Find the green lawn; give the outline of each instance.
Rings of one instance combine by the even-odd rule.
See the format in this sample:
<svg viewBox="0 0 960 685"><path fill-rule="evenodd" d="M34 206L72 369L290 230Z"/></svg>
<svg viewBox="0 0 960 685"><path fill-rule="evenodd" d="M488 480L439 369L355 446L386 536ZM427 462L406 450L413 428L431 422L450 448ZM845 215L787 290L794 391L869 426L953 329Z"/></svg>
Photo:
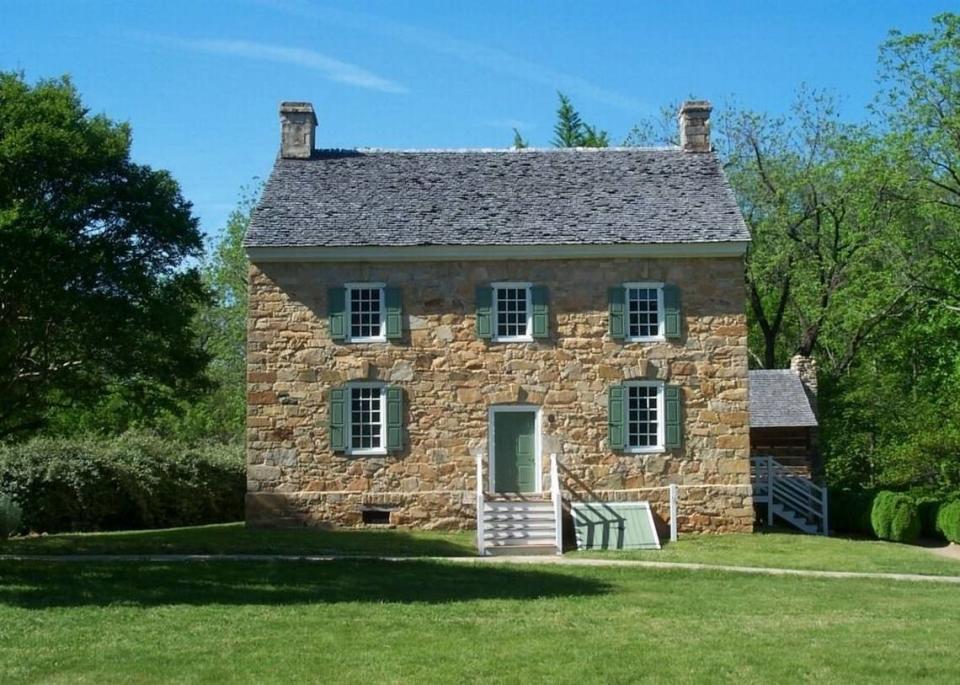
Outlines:
<svg viewBox="0 0 960 685"><path fill-rule="evenodd" d="M268 530L248 529L238 523L152 531L86 534L70 534L14 539L0 543L0 554L211 554L226 553L247 554L435 556L471 556L475 554L473 532L450 533L394 530L344 530L290 529ZM584 552L570 554L600 557L787 568L851 571L916 573L960 576L960 561L938 557L921 548L884 542L801 535L779 532L748 535L682 536L677 543L665 544L663 550L636 552Z"/></svg>
<svg viewBox="0 0 960 685"><path fill-rule="evenodd" d="M170 529L105 533L65 534L18 538L0 542L0 554L221 554L352 555L423 556L472 556L476 553L474 532L439 532L366 529L362 530L347 529L328 531L314 528L282 529L248 529L241 523Z"/></svg>
<svg viewBox="0 0 960 685"><path fill-rule="evenodd" d="M666 682L927 681L960 682L956 637L960 613L960 593L955 586L928 583L751 576L732 573L618 568L495 566L418 561L388 562L354 560L334 562L76 563L0 562L0 682L132 682L181 681L418 683L423 682L634 682L644 677Z"/></svg>
<svg viewBox="0 0 960 685"><path fill-rule="evenodd" d="M577 552L576 556L765 567L846 571L910 573L960 576L960 560L939 557L920 547L880 541L805 535L780 532L768 533L690 536L681 536L676 543L666 543L661 550Z"/></svg>

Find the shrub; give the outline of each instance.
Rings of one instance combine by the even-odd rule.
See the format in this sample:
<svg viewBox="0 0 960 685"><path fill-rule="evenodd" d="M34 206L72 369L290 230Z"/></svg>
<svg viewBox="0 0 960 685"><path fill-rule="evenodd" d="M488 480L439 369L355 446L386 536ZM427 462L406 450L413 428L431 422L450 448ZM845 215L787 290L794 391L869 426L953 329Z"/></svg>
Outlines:
<svg viewBox="0 0 960 685"><path fill-rule="evenodd" d="M937 539L942 537L937 528L937 517L939 509L942 503L939 497L927 494L916 494L910 493L918 509L918 515L920 519L920 535L925 538L930 539Z"/></svg>
<svg viewBox="0 0 960 685"><path fill-rule="evenodd" d="M919 534L921 526L918 508L913 499L907 494L888 491L881 491L875 496L871 513L871 523L875 534L878 538L898 542L914 542Z"/></svg>
<svg viewBox="0 0 960 685"><path fill-rule="evenodd" d="M242 519L245 482L242 448L235 446L192 446L146 434L127 434L118 438L38 438L22 444L0 446L0 490L12 494L23 506L23 526L29 530L47 532L127 529L189 525L237 520Z"/></svg>
<svg viewBox="0 0 960 685"><path fill-rule="evenodd" d="M5 539L14 533L20 526L22 515L22 509L14 499L9 495L0 492L0 540Z"/></svg>
<svg viewBox="0 0 960 685"><path fill-rule="evenodd" d="M940 507L937 518L937 528L944 536L948 540L955 543L960 543L960 501L954 501Z"/></svg>
<svg viewBox="0 0 960 685"><path fill-rule="evenodd" d="M832 530L838 533L858 535L873 536L873 529L871 523L871 511L875 494L873 491L865 490L839 489L829 489L829 525Z"/></svg>

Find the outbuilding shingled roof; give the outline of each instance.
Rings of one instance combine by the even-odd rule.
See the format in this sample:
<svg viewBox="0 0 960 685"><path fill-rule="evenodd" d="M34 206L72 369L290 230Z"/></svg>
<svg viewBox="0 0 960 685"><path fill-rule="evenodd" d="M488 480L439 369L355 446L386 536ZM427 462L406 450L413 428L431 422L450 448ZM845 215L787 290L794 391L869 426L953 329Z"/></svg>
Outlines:
<svg viewBox="0 0 960 685"><path fill-rule="evenodd" d="M748 241L749 234L715 154L687 153L675 148L656 149L610 148L596 149L469 151L316 151L310 160L278 158L251 222L245 244L249 247L329 246L506 245L669 243Z"/></svg>
<svg viewBox="0 0 960 685"><path fill-rule="evenodd" d="M810 427L818 425L802 383L798 375L790 369L777 369L775 370L750 370L749 375L749 411L751 428L786 427Z"/></svg>

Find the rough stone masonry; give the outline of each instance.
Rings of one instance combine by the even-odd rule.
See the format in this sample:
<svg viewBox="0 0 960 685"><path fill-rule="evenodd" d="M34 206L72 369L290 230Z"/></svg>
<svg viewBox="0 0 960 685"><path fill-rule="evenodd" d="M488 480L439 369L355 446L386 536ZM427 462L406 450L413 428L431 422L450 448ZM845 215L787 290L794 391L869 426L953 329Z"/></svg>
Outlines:
<svg viewBox="0 0 960 685"><path fill-rule="evenodd" d="M487 456L488 407L496 404L521 402L542 406L542 463L552 451L560 456L565 496L616 500L650 500L662 522L667 519L667 484L680 485L680 531L749 531L753 527L747 406L747 349L741 257L635 259L373 263L254 262L250 269L248 340L248 523L256 525L358 525L364 506L389 508L390 523L428 528L472 528L474 524L475 455ZM406 390L406 446L403 452L381 457L343 455L329 449L328 404L330 390L352 380L382 380ZM683 386L683 447L659 454L617 454L607 447L607 389L610 384L631 379L658 379ZM400 342L342 344L330 339L326 314L327 289L358 281L381 282L403 289L404 333ZM528 281L550 288L550 339L531 343L499 343L478 339L475 329L474 287L497 281ZM608 333L607 287L629 281L660 281L678 285L682 294L683 333L679 341L624 343L612 340Z"/></svg>

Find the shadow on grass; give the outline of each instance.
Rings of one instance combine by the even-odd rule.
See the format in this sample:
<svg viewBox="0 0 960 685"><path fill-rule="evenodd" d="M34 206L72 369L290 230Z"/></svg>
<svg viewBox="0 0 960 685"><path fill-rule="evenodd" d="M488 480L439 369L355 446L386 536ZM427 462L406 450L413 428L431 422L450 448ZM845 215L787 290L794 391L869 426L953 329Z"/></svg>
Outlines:
<svg viewBox="0 0 960 685"><path fill-rule="evenodd" d="M0 554L248 554L436 556L473 556L475 552L471 535L415 532L391 529L370 530L299 528L273 529L245 527L243 523L234 523L169 529L115 532L91 534L62 534L14 539L0 543Z"/></svg>
<svg viewBox="0 0 960 685"><path fill-rule="evenodd" d="M393 562L352 560L310 563L291 562L134 563L72 563L10 562L0 565L0 604L33 609L87 606L254 605L328 604L348 602L439 604L483 599L518 600L573 596L594 596L612 591L609 585L597 580L534 569L408 561Z"/></svg>

